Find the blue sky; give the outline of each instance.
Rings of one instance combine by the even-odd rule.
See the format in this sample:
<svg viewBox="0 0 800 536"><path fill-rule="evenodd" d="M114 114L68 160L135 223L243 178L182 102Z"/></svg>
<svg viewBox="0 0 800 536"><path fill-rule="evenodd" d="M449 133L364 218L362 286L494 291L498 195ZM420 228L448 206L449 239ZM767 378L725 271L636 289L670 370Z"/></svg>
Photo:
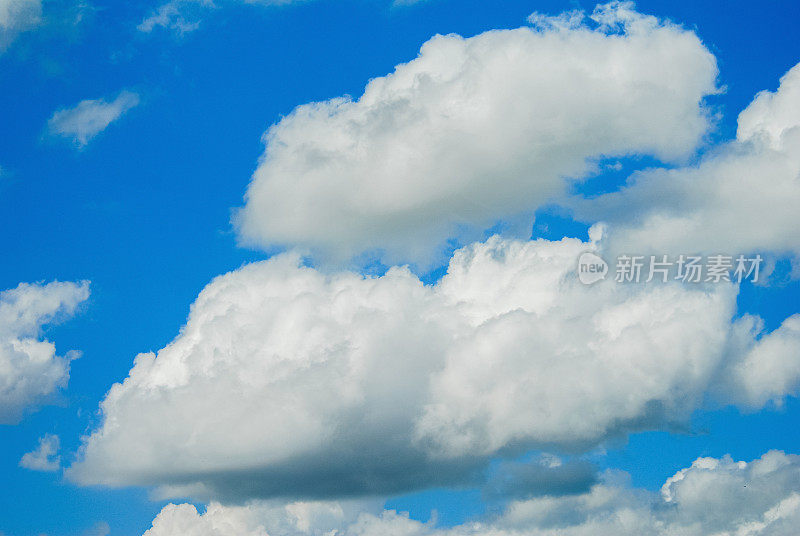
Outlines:
<svg viewBox="0 0 800 536"><path fill-rule="evenodd" d="M143 535L167 502L193 502L201 512L208 497L182 495L161 501L151 494L156 485L121 484L119 488L79 484L59 471L45 472L20 467L19 461L46 433L59 435L63 468L71 465L86 436L103 425L97 408L112 385L127 378L136 354L161 350L177 337L198 294L214 278L287 248L283 238L270 247L245 243L231 220L260 164L267 129L289 115L296 106L349 94L358 99L368 81L417 56L421 45L437 33L471 37L489 30L519 28L533 11L553 15L578 8L591 13L594 2L428 0L405 6L379 0L316 0L281 6L222 2L215 8L197 7L198 27L183 34L162 26L146 32L136 28L161 5L156 3L77 2L55 0L42 2L39 23L18 33L0 55L0 251L0 289L13 289L22 282L90 281L91 295L69 319L44 325L38 337L55 343L58 355L77 349L82 357L70 363L69 382L29 408L19 423L0 425L0 532L7 536L96 534L107 525L111 535ZM717 61L719 92L702 96L702 106L711 119L688 155L669 161L642 150L611 157L621 168L600 170L585 184L574 187L578 196L617 191L637 169L691 167L736 137L738 115L761 90L777 91L780 78L800 60L800 43L796 38L800 9L795 2L669 2L641 0L635 6L639 12L670 20L695 33ZM791 392L781 403L749 408L737 404L699 405L684 422L666 422L606 437L591 449L553 448L564 459L588 459L600 474L607 469L629 472L631 486L657 492L666 479L702 456L752 461L771 449L800 454L800 406ZM458 525L494 509L477 483L448 486L427 482L413 489L378 494L388 510L408 511L412 519L427 521L435 509L441 526ZM800 284L790 275L792 247L772 248L768 242L738 253L764 252L779 262L768 285L744 284L736 300L735 319L747 314L762 316L766 333L778 329L786 318L800 312ZM125 89L138 100L83 145L54 131L53 115L90 98L111 102ZM574 215L555 199L529 208L537 214L527 237L557 240L565 236L588 240L589 222ZM356 270L380 274L394 262L410 262L423 281L432 285L443 275L453 243L445 255L422 261L399 253L371 266L347 265ZM546 449L539 444L525 452L498 449L491 459L523 459ZM312 246L308 264L325 271L326 253L316 256ZM318 227L334 224L324 210ZM489 235L485 226L475 230L478 241ZM772 182L766 175L759 187L768 190Z"/></svg>

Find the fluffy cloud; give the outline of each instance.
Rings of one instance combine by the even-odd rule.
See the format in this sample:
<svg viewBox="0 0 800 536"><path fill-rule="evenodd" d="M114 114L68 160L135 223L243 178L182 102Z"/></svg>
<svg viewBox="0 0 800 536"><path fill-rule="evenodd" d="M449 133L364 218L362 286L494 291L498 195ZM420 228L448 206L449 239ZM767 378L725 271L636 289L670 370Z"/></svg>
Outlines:
<svg viewBox="0 0 800 536"><path fill-rule="evenodd" d="M577 212L588 221L607 220L612 230L607 248L640 253L728 253L772 252L778 255L800 256L800 233L796 232L797 208L800 204L800 63L783 76L777 92L763 92L739 115L737 139L716 149L696 166L645 171L632 176L628 186L621 191L583 202Z"/></svg>
<svg viewBox="0 0 800 536"><path fill-rule="evenodd" d="M777 363L750 384L752 402L784 394L800 348L793 321L755 342L755 326L731 327L737 291L733 285L621 285L608 281L589 287L579 284L574 272L577 256L595 245L575 240L523 242L496 238L456 251L446 275L435 286L425 285L406 268L393 268L380 278L346 273L325 274L300 264L295 255L283 255L218 277L201 292L179 337L156 354L139 354L126 381L113 386L102 403L103 425L86 439L78 462L67 471L71 479L87 484L163 486L163 494L221 497L232 500L258 496L322 497L389 493L431 485L466 482L491 458L537 448L589 448L611 436L686 419L712 389L726 394L736 365L747 369L749 351L758 352Z"/></svg>
<svg viewBox="0 0 800 536"><path fill-rule="evenodd" d="M330 534L349 536L583 536L604 534L639 536L705 536L711 534L734 536L789 536L795 534L800 518L800 457L772 451L749 463L733 461L730 457L699 459L667 480L660 494L629 488L620 474L609 473L587 492L579 495L540 498L513 502L500 516L447 529L417 522L391 511L376 513L365 506L359 517L336 503L293 503L283 506L257 501L241 507L227 507L212 503L202 515L192 505L168 505L156 518L145 536L301 536L319 536Z"/></svg>
<svg viewBox="0 0 800 536"><path fill-rule="evenodd" d="M210 503L203 514L199 514L195 506L188 504L171 504L165 507L153 522L151 529L145 533L149 536L170 536L174 535L199 536L249 536L323 534L352 523L367 511L378 515L382 510L380 501L338 501L334 502L318 501L283 503L276 501L257 501L241 507L223 506L217 503Z"/></svg>
<svg viewBox="0 0 800 536"><path fill-rule="evenodd" d="M738 353L741 357L737 363L728 369L729 377L724 387L728 393L726 398L746 407L759 408L770 402L780 405L785 395L798 392L800 377L800 314L795 314L784 321L778 329L761 337L754 343L754 339L763 331L763 323L757 318L746 316L736 322L734 339L738 339L739 347L743 349Z"/></svg>
<svg viewBox="0 0 800 536"><path fill-rule="evenodd" d="M49 434L45 434L39 441L38 447L34 451L24 454L19 463L20 466L31 470L40 471L57 471L61 465L61 459L59 454L60 444L60 440L57 435Z"/></svg>
<svg viewBox="0 0 800 536"><path fill-rule="evenodd" d="M48 122L48 129L51 134L70 139L79 148L86 146L88 142L128 111L140 103L138 94L123 89L112 102L102 99L83 100L74 107L59 110L55 112Z"/></svg>
<svg viewBox="0 0 800 536"><path fill-rule="evenodd" d="M20 283L16 288L0 292L0 424L10 424L18 421L26 409L41 402L67 383L69 376L69 362L78 355L74 352L69 352L64 356L57 356L53 343L41 339L41 326L73 315L79 304L87 299L89 294L88 283L53 282L46 285Z"/></svg>
<svg viewBox="0 0 800 536"><path fill-rule="evenodd" d="M693 32L633 11L631 3L613 3L597 7L588 26L582 13L574 12L556 17L532 16L533 27L487 32L468 39L456 35L436 36L423 45L417 58L396 68L392 74L373 79L357 101L346 97L300 106L265 134L266 150L247 190L246 203L235 218L243 243L262 246L300 245L339 261L369 250L384 251L389 261L425 260L449 238L505 220L514 222L528 237L531 211L564 189L568 177L580 177L592 168L591 159L606 155L653 154L664 160L682 159L693 151L709 124L701 99L715 91L716 61Z"/></svg>
<svg viewBox="0 0 800 536"><path fill-rule="evenodd" d="M35 27L40 23L41 17L41 0L0 0L0 52L4 51L10 44L20 33L31 29Z"/></svg>

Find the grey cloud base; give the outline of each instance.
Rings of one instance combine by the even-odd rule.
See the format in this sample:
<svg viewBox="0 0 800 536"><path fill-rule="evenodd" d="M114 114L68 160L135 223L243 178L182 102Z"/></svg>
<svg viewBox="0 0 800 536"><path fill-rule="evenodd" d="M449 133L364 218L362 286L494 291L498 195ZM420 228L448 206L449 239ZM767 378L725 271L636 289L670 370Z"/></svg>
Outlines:
<svg viewBox="0 0 800 536"><path fill-rule="evenodd" d="M190 504L165 506L144 536L320 536L334 534L345 536L706 536L794 536L800 521L800 458L773 450L750 462L734 461L730 458L700 458L668 479L658 494L630 487L625 474L609 471L588 491L575 495L511 501L501 514L450 528L438 528L434 524L415 521L400 513L381 510L380 504L337 502L286 503L255 501L241 507L227 507L213 502L202 515Z"/></svg>

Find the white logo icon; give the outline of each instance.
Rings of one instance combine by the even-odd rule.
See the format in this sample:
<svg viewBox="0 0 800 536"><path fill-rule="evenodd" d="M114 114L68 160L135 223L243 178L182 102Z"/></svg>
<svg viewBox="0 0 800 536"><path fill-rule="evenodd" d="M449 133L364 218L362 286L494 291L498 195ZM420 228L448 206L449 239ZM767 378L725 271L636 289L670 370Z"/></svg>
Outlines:
<svg viewBox="0 0 800 536"><path fill-rule="evenodd" d="M592 284L600 280L604 279L608 272L608 264L599 256L590 252L583 252L578 259L578 277L581 283L588 285Z"/></svg>

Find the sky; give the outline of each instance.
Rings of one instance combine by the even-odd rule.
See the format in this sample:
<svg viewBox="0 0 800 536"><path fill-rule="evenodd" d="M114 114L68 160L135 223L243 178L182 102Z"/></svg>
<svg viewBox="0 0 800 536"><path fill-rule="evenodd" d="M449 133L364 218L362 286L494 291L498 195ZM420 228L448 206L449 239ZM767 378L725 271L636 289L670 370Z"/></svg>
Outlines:
<svg viewBox="0 0 800 536"><path fill-rule="evenodd" d="M800 185L800 6L791 1L626 2L433 0L165 1L127 3L67 0L0 0L0 415L0 535L200 536L281 535L410 536L639 534L789 535L800 520L800 236L796 230ZM678 257L698 256L707 265L714 256L763 260L743 281L675 280ZM671 261L668 281L618 281L620 257L659 258ZM578 258L588 251L607 266L604 279L584 285Z"/></svg>

